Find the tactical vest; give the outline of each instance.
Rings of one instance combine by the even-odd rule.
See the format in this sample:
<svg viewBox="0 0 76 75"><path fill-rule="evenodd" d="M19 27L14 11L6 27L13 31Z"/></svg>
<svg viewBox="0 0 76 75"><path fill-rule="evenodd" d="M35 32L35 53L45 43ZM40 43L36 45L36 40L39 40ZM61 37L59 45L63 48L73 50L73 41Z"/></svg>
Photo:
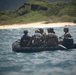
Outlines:
<svg viewBox="0 0 76 75"><path fill-rule="evenodd" d="M34 45L38 45L38 46L42 44L42 42L41 35L35 35L37 36L33 36L32 44Z"/></svg>

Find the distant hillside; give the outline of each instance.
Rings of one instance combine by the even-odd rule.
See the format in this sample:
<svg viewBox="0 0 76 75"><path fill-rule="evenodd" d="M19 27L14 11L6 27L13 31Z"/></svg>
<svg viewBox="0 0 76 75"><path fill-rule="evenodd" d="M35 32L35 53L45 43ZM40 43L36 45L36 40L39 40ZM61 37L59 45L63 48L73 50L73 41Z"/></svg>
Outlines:
<svg viewBox="0 0 76 75"><path fill-rule="evenodd" d="M66 2L70 0L47 0L51 2L62 1Z"/></svg>
<svg viewBox="0 0 76 75"><path fill-rule="evenodd" d="M29 2L31 0L0 0L0 10L16 10L17 9L26 2ZM69 1L67 0L48 0L51 1Z"/></svg>
<svg viewBox="0 0 76 75"><path fill-rule="evenodd" d="M63 14L67 14L73 16L73 14L72 14L74 12L75 8L75 5L69 4L71 3L61 2L66 0L49 0L52 1L60 1L58 2L50 2L46 0L31 0L27 3L23 3L25 4L21 6L17 11L17 12L20 16L24 15L33 11L36 11L40 13L41 12L43 14L47 15L47 13L50 15L56 15ZM71 13L69 13L69 12L73 12ZM67 13L66 10L68 11Z"/></svg>
<svg viewBox="0 0 76 75"><path fill-rule="evenodd" d="M12 11L0 11L0 24L7 24L22 23L28 23L42 21L46 21L46 23L53 22L75 22L76 20L76 0L72 0L67 2L58 1L60 2L56 1L58 2L50 2L46 0L30 0L29 2L25 3L20 7L16 10Z"/></svg>

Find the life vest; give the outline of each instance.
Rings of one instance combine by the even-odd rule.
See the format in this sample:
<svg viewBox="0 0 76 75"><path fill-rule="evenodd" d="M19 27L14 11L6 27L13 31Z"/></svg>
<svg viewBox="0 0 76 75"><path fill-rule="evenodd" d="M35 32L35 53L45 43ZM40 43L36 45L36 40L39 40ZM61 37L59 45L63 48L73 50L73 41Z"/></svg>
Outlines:
<svg viewBox="0 0 76 75"><path fill-rule="evenodd" d="M68 31L65 35L64 33L64 38L71 38L71 35Z"/></svg>
<svg viewBox="0 0 76 75"><path fill-rule="evenodd" d="M39 33L35 33L37 34L34 34L32 42L33 45L38 45L38 46L42 44L41 34Z"/></svg>
<svg viewBox="0 0 76 75"><path fill-rule="evenodd" d="M23 35L23 37L22 37L20 42L20 46L24 47L27 46L28 43L31 37L27 35Z"/></svg>

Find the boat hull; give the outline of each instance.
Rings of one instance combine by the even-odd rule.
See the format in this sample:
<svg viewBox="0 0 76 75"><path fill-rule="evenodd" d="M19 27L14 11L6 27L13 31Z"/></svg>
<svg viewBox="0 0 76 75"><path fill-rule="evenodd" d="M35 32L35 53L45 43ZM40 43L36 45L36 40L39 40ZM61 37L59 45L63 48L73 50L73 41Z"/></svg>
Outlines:
<svg viewBox="0 0 76 75"><path fill-rule="evenodd" d="M33 52L38 52L45 51L49 51L62 50L67 50L67 48L62 45L60 45L52 47L43 46L37 47L20 47L19 43L21 43L19 41L15 41L12 45L12 50L16 52L26 52L24 53L30 52L28 53Z"/></svg>

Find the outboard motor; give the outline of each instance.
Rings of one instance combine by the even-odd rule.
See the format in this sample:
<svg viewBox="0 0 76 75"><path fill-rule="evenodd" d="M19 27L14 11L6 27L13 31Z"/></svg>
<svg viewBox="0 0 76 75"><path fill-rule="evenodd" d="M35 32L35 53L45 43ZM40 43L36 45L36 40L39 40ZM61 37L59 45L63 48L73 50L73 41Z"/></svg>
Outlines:
<svg viewBox="0 0 76 75"><path fill-rule="evenodd" d="M74 44L73 39L71 38L64 38L63 41L63 45L69 49L72 49Z"/></svg>

